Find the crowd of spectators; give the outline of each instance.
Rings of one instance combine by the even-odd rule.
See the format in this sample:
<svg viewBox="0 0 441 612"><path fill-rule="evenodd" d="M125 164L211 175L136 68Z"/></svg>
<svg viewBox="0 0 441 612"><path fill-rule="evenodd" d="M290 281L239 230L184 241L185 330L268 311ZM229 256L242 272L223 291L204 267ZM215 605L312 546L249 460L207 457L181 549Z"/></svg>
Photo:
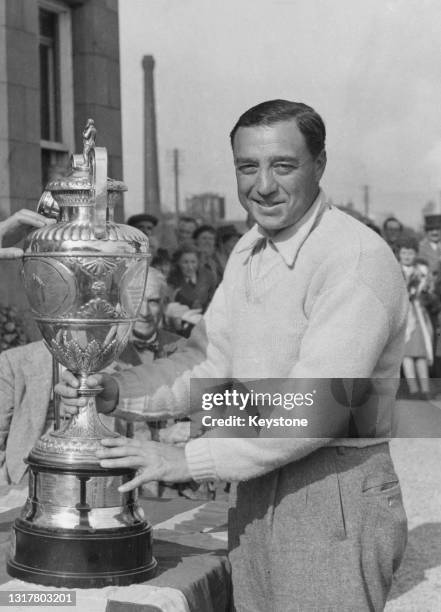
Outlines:
<svg viewBox="0 0 441 612"><path fill-rule="evenodd" d="M396 217L389 217L384 221L382 234L400 263L407 286L410 304L405 339L405 349L402 369L402 373L407 383L407 392L411 398L427 400L440 395L441 361L441 344L440 340L441 326L441 214L431 214L424 217L424 236L420 240L415 233L407 231Z"/></svg>
<svg viewBox="0 0 441 612"><path fill-rule="evenodd" d="M224 225L217 228L205 223L199 224L193 217L183 216L179 218L172 236L162 239L156 233L159 221L154 215L143 213L128 218L128 224L141 230L148 236L152 255L151 266L163 274L167 284L167 297L168 305L165 311L165 325L175 332L187 338L192 328L201 318L212 298L217 287L221 281L229 255L240 237L240 233L233 224Z"/></svg>

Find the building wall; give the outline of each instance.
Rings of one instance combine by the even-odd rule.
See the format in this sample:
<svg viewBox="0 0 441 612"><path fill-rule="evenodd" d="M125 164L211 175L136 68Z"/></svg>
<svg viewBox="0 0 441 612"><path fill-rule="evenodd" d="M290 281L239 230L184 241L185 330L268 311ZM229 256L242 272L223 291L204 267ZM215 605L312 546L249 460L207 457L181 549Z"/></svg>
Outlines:
<svg viewBox="0 0 441 612"><path fill-rule="evenodd" d="M9 198L10 194L9 183L8 158L8 153L9 147L8 142L9 138L8 113L7 80L6 57L6 36L7 32L6 25L6 4L0 1L0 218L5 217L9 211Z"/></svg>
<svg viewBox="0 0 441 612"><path fill-rule="evenodd" d="M0 0L0 220L24 207L35 210L43 187L41 180L39 45L38 0ZM72 20L73 97L75 152L82 152L82 132L88 117L93 117L98 131L97 145L107 147L109 155L109 177L122 179L122 150L119 54L118 0L66 0L65 4L70 7ZM0 304L17 306L29 320L27 303L19 276L20 262L2 262L0 266ZM124 213L122 207L114 213L117 220L123 221ZM28 327L32 338L36 337L34 325L29 321Z"/></svg>
<svg viewBox="0 0 441 612"><path fill-rule="evenodd" d="M9 187L8 202L2 202L2 215L8 215L24 207L34 208L41 192L40 147L39 90L38 38L38 12L36 3L25 0L5 0L6 73L6 82L8 117L7 165L5 169L9 175Z"/></svg>
<svg viewBox="0 0 441 612"><path fill-rule="evenodd" d="M120 180L122 176L122 144L119 54L118 1L114 0L90 0L73 10L73 49L74 71L74 126L77 151L82 151L81 134L88 117L94 118L97 131L97 145L107 147L109 158L109 176ZM115 211L119 222L124 220L123 210Z"/></svg>

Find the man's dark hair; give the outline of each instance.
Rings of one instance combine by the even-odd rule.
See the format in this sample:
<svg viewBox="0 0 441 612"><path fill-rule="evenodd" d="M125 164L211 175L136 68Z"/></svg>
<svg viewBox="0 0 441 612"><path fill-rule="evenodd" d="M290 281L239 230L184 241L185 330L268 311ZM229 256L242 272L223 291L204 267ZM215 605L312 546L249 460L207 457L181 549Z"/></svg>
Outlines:
<svg viewBox="0 0 441 612"><path fill-rule="evenodd" d="M314 158L318 156L325 147L326 133L325 125L319 114L312 108L303 103L277 99L261 103L251 108L241 115L230 134L231 145L233 146L235 134L240 127L270 126L276 123L286 121L295 120L298 128L304 137L309 151Z"/></svg>
<svg viewBox="0 0 441 612"><path fill-rule="evenodd" d="M386 218L383 223L383 230L386 230L388 224L391 222L397 223L399 226L401 232L403 230L403 226L401 222L395 217L393 216L389 216L391 217Z"/></svg>
<svg viewBox="0 0 441 612"><path fill-rule="evenodd" d="M193 235L193 239L196 240L199 236L201 234L205 232L208 232L216 236L216 231L214 227L210 225L206 224L199 227L194 231Z"/></svg>

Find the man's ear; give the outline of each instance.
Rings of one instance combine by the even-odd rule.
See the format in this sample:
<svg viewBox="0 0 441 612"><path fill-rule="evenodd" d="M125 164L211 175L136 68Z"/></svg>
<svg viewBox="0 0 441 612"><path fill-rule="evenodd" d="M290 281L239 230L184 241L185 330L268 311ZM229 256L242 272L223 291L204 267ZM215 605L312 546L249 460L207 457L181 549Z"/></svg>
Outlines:
<svg viewBox="0 0 441 612"><path fill-rule="evenodd" d="M317 182L319 182L324 172L326 166L327 160L326 150L325 152L324 148L318 155L315 160L316 176Z"/></svg>

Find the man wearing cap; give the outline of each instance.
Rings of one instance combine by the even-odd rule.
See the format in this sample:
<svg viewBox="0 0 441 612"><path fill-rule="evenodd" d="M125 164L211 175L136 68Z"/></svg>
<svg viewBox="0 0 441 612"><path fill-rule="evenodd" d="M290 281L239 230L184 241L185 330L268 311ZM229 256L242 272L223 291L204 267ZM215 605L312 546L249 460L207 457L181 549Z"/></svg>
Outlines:
<svg viewBox="0 0 441 612"><path fill-rule="evenodd" d="M424 239L419 244L419 255L428 261L430 272L432 272L436 277L441 260L441 214L433 214L424 217L424 227L426 235Z"/></svg>
<svg viewBox="0 0 441 612"><path fill-rule="evenodd" d="M138 229L144 233L149 239L149 246L150 252L153 258L155 256L159 246L159 242L157 237L154 232L155 229L158 224L158 219L153 215L146 213L141 213L132 216L127 220L127 224Z"/></svg>
<svg viewBox="0 0 441 612"><path fill-rule="evenodd" d="M153 215L146 213L141 213L132 216L127 220L127 224L140 230L147 236L150 237L153 233L158 223L158 219Z"/></svg>

